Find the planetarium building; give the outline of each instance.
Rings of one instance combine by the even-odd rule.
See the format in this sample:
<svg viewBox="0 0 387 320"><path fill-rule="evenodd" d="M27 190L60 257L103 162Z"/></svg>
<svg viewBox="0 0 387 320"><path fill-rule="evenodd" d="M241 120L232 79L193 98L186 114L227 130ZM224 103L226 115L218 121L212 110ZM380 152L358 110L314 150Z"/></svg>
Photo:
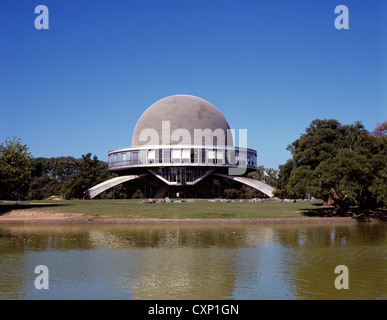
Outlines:
<svg viewBox="0 0 387 320"><path fill-rule="evenodd" d="M257 152L243 144L247 144L247 135L243 132L239 132L239 141L243 146L234 146L235 130L231 130L227 121L219 110L209 102L198 97L187 95L174 95L162 99L156 102L145 111L138 121L134 129L132 139L132 146L113 150L108 153L108 163L109 171L117 173L117 177L95 186L87 191L88 197L93 198L102 192L119 184L124 184L125 188L132 191L139 189L146 198L176 197L177 193L182 198L212 197L217 198L222 196L224 189L243 184L256 189L262 196L271 197L273 188L265 183L247 177L247 173L257 169Z"/></svg>

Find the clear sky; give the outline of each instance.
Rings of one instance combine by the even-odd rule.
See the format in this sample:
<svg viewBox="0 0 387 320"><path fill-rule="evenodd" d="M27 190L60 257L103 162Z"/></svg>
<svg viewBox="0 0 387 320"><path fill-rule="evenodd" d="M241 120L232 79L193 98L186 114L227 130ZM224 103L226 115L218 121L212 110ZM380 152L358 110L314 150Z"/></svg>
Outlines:
<svg viewBox="0 0 387 320"><path fill-rule="evenodd" d="M106 162L109 149L131 146L132 132L139 117L151 104L164 97L175 94L191 94L207 100L220 109L233 129L247 129L248 147L258 150L258 164L275 169L292 156L285 147L298 138L313 119L334 118L346 125L360 120L369 131L387 118L387 0L253 0L113 0L109 1L61 0L2 0L0 6L0 142L15 135L28 145L34 157L80 156L89 152ZM334 12L336 5L346 5L349 10L349 29L336 30L334 23L337 16ZM49 30L35 29L35 6L46 5L49 10Z"/></svg>

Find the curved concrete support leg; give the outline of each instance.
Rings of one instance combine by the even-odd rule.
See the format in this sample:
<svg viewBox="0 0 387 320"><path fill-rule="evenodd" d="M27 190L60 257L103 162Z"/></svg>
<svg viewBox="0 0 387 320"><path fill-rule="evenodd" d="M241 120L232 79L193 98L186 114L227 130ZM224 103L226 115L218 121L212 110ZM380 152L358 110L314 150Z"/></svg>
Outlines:
<svg viewBox="0 0 387 320"><path fill-rule="evenodd" d="M231 176L223 174L216 173L212 174L214 175L230 179L244 184L254 188L258 190L266 195L270 197L274 197L273 196L274 187L271 186L261 181L254 179L242 176Z"/></svg>
<svg viewBox="0 0 387 320"><path fill-rule="evenodd" d="M128 175L117 177L114 178L101 183L89 189L85 192L90 198L91 199L98 195L99 194L115 186L131 180L133 180L141 177L146 175L148 174L143 174L141 175Z"/></svg>

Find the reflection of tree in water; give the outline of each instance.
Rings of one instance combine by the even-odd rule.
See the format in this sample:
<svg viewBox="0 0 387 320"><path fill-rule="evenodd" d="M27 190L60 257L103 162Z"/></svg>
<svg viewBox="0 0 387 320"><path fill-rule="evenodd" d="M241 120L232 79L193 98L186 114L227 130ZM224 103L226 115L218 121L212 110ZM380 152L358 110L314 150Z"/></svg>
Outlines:
<svg viewBox="0 0 387 320"><path fill-rule="evenodd" d="M90 248L89 236L85 228L77 226L31 225L5 225L0 227L0 299L16 299L27 295L33 288L32 280L35 276L34 271L35 266L41 263L34 261L34 256L33 252L40 252L52 250L70 250L74 249L81 250Z"/></svg>
<svg viewBox="0 0 387 320"><path fill-rule="evenodd" d="M235 269L236 261L235 249L246 244L246 230L242 228L225 227L137 226L35 226L5 226L0 229L1 258L6 254L16 257L15 261L0 258L0 266L3 270L2 274L13 281L4 281L1 276L1 292L11 294L15 298L22 296L23 289L31 290L32 283L25 283L34 278L33 269L36 264L29 252L63 251L65 256L67 251L74 252L69 254L69 259L76 257L81 260L66 262L61 268L52 263L53 267L66 273L95 270L95 267L89 268L87 259L93 259L91 254L73 254L92 249L112 249L105 255L112 259L99 268L106 268L106 276L124 291L128 290L136 297L146 298L155 297L162 299L172 297L201 298L205 296L209 298L226 298L232 295L237 270ZM63 270L66 266L72 270Z"/></svg>
<svg viewBox="0 0 387 320"><path fill-rule="evenodd" d="M99 246L105 246L113 248L131 248L129 247L142 248L173 247L210 247L214 246L219 247L236 248L245 242L246 234L246 230L241 228L225 227L204 227L182 226L147 226L143 225L138 227L130 226L111 228L97 228L90 231L90 238L92 245Z"/></svg>
<svg viewBox="0 0 387 320"><path fill-rule="evenodd" d="M270 296L275 298L277 293L286 295L279 296L314 299L326 299L387 298L385 293L387 266L387 248L386 223L354 223L353 224L295 225L245 225L241 226L221 225L205 226L161 225L108 225L30 226L24 225L0 226L0 297L5 299L29 296L34 277L33 268L42 261L39 253L45 253L45 259L51 259L52 265L66 277L75 271L83 273L75 276L77 281L84 281L85 286L100 280L126 296L141 299L217 299L241 297L254 299L267 297L267 286L275 287ZM334 286L334 268L342 263L349 268L349 280L350 290L337 290ZM57 267L59 256L62 265ZM53 255L49 252L62 253Z"/></svg>
<svg viewBox="0 0 387 320"><path fill-rule="evenodd" d="M386 299L385 282L387 271L387 262L385 258L387 254L387 247L386 224L378 223L356 223L344 225L330 225L287 228L282 230L277 230L280 243L290 250L284 251L284 273L285 281L290 284L295 297L313 299L375 299L375 297ZM349 268L349 282L350 290L337 290L334 285L334 280L339 275L334 273L335 266L343 264Z"/></svg>
<svg viewBox="0 0 387 320"><path fill-rule="evenodd" d="M18 225L0 226L0 241L2 252L15 253L23 253L29 250L43 251L60 248L61 250L74 249L90 249L89 233L85 227L72 225L26 225Z"/></svg>

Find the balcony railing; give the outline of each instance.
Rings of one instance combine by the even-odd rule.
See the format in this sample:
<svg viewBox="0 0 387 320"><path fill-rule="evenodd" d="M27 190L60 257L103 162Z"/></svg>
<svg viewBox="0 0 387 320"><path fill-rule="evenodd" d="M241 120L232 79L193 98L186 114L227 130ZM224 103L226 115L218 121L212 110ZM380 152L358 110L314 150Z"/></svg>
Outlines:
<svg viewBox="0 0 387 320"><path fill-rule="evenodd" d="M140 166L152 167L165 166L216 166L232 167L245 166L250 169L255 169L257 165L257 160L256 151L252 149L248 149L234 148L230 149L224 148L187 148L174 146L167 148L128 148L113 150L109 152L109 169L118 169L135 167Z"/></svg>

